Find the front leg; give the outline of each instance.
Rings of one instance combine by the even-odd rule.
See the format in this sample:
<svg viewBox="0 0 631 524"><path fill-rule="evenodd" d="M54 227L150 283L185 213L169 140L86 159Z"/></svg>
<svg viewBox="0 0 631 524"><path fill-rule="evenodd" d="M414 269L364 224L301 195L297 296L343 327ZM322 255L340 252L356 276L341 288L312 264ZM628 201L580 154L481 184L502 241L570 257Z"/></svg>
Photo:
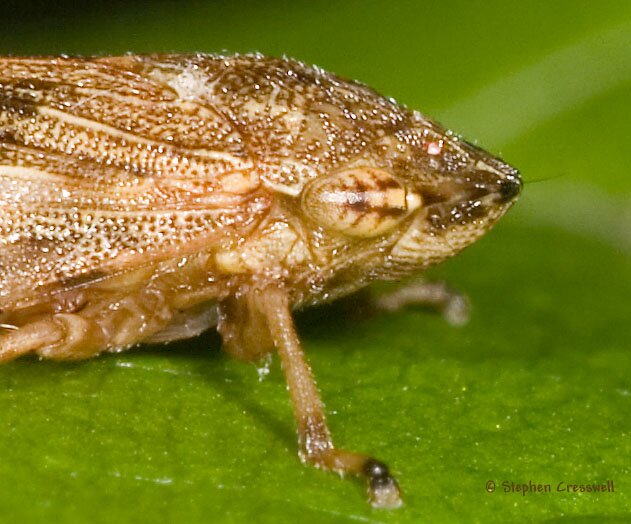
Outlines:
<svg viewBox="0 0 631 524"><path fill-rule="evenodd" d="M436 311L444 317L450 324L459 326L468 323L470 311L469 301L466 296L453 289L442 281L434 282L421 279L416 279L390 292L370 297L370 306L379 311L394 312L409 306L417 306L426 307Z"/></svg>
<svg viewBox="0 0 631 524"><path fill-rule="evenodd" d="M221 308L219 331L226 340L230 352L243 358L247 355L260 356L271 341L279 353L293 405L297 424L301 459L320 468L337 472L341 475L348 473L366 477L369 484L368 490L371 503L376 507L398 507L402 504L397 483L386 465L367 455L335 449L328 426L322 401L296 332L292 317L289 296L284 290L274 287L253 290ZM245 333L237 334L237 327L243 328Z"/></svg>

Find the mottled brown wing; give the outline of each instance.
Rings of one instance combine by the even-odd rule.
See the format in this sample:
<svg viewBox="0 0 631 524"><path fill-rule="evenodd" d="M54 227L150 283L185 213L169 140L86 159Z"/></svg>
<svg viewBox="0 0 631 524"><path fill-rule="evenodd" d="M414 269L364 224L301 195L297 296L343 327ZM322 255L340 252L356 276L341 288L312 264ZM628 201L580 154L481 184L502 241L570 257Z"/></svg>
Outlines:
<svg viewBox="0 0 631 524"><path fill-rule="evenodd" d="M0 58L0 308L32 300L71 281L85 281L208 248L230 234L245 233L264 213L268 203L257 190L258 184L236 128L215 108L184 97L139 60L131 56L99 59L51 58Z"/></svg>

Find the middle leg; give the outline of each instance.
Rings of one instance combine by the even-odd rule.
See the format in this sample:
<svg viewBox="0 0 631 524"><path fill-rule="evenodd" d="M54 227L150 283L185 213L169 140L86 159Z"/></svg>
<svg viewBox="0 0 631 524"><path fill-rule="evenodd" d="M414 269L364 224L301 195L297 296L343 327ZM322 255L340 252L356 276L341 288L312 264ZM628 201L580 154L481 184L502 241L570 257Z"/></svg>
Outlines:
<svg viewBox="0 0 631 524"><path fill-rule="evenodd" d="M376 507L398 507L402 504L398 485L385 464L367 455L337 449L334 445L327 423L323 403L298 338L292 318L289 297L281 288L268 287L263 289L250 290L248 294L228 306L221 306L219 329L229 352L241 358L260 357L267 349L275 346L279 354L291 397L298 428L299 442L299 455L302 460L321 468L343 474L347 473L363 476L368 479L368 490L371 503Z"/></svg>

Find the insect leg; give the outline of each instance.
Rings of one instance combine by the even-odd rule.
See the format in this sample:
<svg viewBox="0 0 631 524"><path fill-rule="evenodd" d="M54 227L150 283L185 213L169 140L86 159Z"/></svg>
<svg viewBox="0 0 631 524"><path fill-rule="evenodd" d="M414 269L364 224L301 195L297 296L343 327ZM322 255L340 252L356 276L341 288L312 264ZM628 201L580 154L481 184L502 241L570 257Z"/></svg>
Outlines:
<svg viewBox="0 0 631 524"><path fill-rule="evenodd" d="M294 408L298 429L301 459L318 467L343 474L348 473L361 475L367 478L369 485L368 489L371 502L375 507L398 507L401 503L400 492L396 480L390 474L387 466L371 457L362 454L335 449L327 423L322 401L296 332L291 313L289 298L283 290L276 288L265 288L255 299L259 309L266 319L271 336L280 356Z"/></svg>
<svg viewBox="0 0 631 524"><path fill-rule="evenodd" d="M31 352L36 351L41 348L52 345L59 342L64 336L63 329L50 319L46 319L27 324L21 328L6 330L6 332L0 335L0 362L9 361Z"/></svg>
<svg viewBox="0 0 631 524"><path fill-rule="evenodd" d="M256 290L239 296L232 296L221 301L218 307L218 330L223 340L223 349L232 356L241 360L250 361L259 360L274 349L274 341L270 333L269 324L265 315L259 307L261 291Z"/></svg>
<svg viewBox="0 0 631 524"><path fill-rule="evenodd" d="M34 352L45 358L60 360L74 360L88 358L104 351L118 351L139 343L163 329L173 318L174 312L159 289L143 288L124 295L114 295L100 292L89 293L79 309L70 309L39 316L18 326L0 337L0 360L9 360L30 352Z"/></svg>
<svg viewBox="0 0 631 524"><path fill-rule="evenodd" d="M108 349L104 337L104 326L101 319L85 315L81 313L58 313L49 315L27 323L12 331L0 338L0 359L9 360L30 352L34 352L45 358L60 360L74 360L87 358Z"/></svg>
<svg viewBox="0 0 631 524"><path fill-rule="evenodd" d="M415 280L391 292L372 297L372 308L382 311L393 312L408 306L424 306L436 310L452 325L464 325L469 321L470 305L467 297L451 288L444 282L433 282L422 280Z"/></svg>

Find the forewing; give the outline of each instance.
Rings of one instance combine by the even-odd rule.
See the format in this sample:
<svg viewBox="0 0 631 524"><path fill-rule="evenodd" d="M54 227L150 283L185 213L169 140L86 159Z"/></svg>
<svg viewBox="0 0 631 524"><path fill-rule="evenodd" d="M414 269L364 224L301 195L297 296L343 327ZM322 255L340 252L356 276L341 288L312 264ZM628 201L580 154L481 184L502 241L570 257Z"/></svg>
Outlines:
<svg viewBox="0 0 631 524"><path fill-rule="evenodd" d="M218 109L185 98L151 71L144 62L131 56L106 59L0 59L0 308L27 301L79 279L82 283L133 268L185 255L211 247L230 235L244 234L261 218L267 207L266 199L260 194L251 161L244 154L238 133Z"/></svg>

